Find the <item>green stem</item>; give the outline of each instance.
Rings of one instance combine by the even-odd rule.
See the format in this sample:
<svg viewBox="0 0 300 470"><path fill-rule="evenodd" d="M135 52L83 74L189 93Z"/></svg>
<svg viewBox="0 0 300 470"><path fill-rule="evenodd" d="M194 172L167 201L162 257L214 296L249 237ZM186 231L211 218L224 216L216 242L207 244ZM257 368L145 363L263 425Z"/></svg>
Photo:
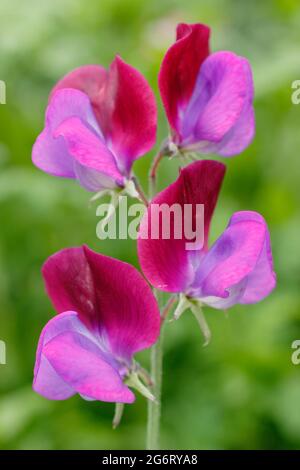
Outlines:
<svg viewBox="0 0 300 470"><path fill-rule="evenodd" d="M151 354L151 374L153 382L153 393L155 397L155 402L148 401L148 411L147 434L147 440L146 444L147 450L158 450L160 447L160 428L161 406L162 375L163 357L163 336L164 324L162 324L160 336L156 344L152 347Z"/></svg>
<svg viewBox="0 0 300 470"><path fill-rule="evenodd" d="M170 146L168 139L166 139L162 144L160 149L153 159L150 169L149 174L149 197L152 199L155 194L156 190L157 171L162 159L166 156L170 156L173 154L173 150Z"/></svg>
<svg viewBox="0 0 300 470"><path fill-rule="evenodd" d="M135 176L131 176L133 177L131 178L134 184L135 188L135 189L137 192L141 201L145 204L146 207L148 207L149 203L145 194L144 193L142 188L138 180Z"/></svg>
<svg viewBox="0 0 300 470"><path fill-rule="evenodd" d="M157 170L160 163L165 154L164 151L160 150L156 155L153 160L150 170L149 175L149 195L151 199L155 195L156 185Z"/></svg>
<svg viewBox="0 0 300 470"><path fill-rule="evenodd" d="M163 356L163 336L165 323L164 321L173 303L173 299L163 311L160 335L158 340L151 350L151 376L153 383L153 388L152 388L155 399L155 401L148 400L148 412L146 450L158 450L160 447L160 428L161 406L162 384ZM162 145L161 149L154 158L149 173L149 194L151 200L156 193L156 180L158 167L163 157L169 154L170 150L164 145ZM159 293L154 288L153 292L159 303Z"/></svg>

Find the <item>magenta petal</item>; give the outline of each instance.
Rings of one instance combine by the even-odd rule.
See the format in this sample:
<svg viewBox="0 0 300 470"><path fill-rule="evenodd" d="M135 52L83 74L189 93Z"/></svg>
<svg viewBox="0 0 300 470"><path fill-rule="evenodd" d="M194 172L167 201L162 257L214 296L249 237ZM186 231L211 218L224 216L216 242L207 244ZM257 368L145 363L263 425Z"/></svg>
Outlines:
<svg viewBox="0 0 300 470"><path fill-rule="evenodd" d="M63 331L68 330L76 330L80 331L82 325L78 320L76 312L66 312L49 321L41 333L37 349L36 360L34 371L34 377L33 388L36 392L45 397L52 400L61 400L69 398L77 392L61 378L53 368L43 353L44 344Z"/></svg>
<svg viewBox="0 0 300 470"><path fill-rule="evenodd" d="M123 61L120 57L116 57L108 71L99 66L93 65L81 67L68 74L57 84L52 93L60 89L68 87L80 90L87 94L90 100L101 131L108 145L113 151L118 161L118 166L121 171L129 174L133 161L151 149L155 142L156 137L157 115L155 97L145 78L135 69Z"/></svg>
<svg viewBox="0 0 300 470"><path fill-rule="evenodd" d="M103 97L103 103L106 109L106 118L104 114L102 127L106 140L110 142L115 155L118 160L118 165L120 169L129 173L134 160L141 156L151 149L155 142L156 137L157 115L156 104L154 95L150 87L144 77L134 68L124 62L121 58L117 56L111 65L108 75L107 85Z"/></svg>
<svg viewBox="0 0 300 470"><path fill-rule="evenodd" d="M195 151L199 150L203 154L210 154L212 153L220 155L224 157L230 157L240 153L248 147L253 139L255 134L255 119L253 106L247 104L241 114L235 125L232 128L223 138L219 143L213 142L203 142L199 141L198 146L196 143L193 147Z"/></svg>
<svg viewBox="0 0 300 470"><path fill-rule="evenodd" d="M206 250L210 222L225 173L225 166L221 163L214 161L202 161L193 163L182 169L177 180L154 198L142 220L140 228L138 243L138 252L140 264L145 275L154 286L162 290L170 292L183 292L193 280L194 269L191 257L193 252L187 249L187 242L193 242L184 236L179 239L174 238L174 218L171 219L170 234L170 239L162 239L161 225L158 239L151 238L152 224L151 210L154 204L166 204L170 207L174 204L178 204L183 212L184 204L191 204L194 210L197 204L204 204L204 248L196 252L196 256L200 256L201 252ZM195 222L195 211L193 210L193 226ZM181 217L180 222L184 223Z"/></svg>
<svg viewBox="0 0 300 470"><path fill-rule="evenodd" d="M159 89L169 122L174 131L179 131L179 117L185 109L192 94L200 66L209 54L209 37L210 31L207 26L200 24L179 24L177 27L177 40L168 50L163 60L159 74Z"/></svg>
<svg viewBox="0 0 300 470"><path fill-rule="evenodd" d="M79 247L62 250L49 258L43 266L43 273L48 293L57 311L74 310L78 312L81 319L92 332L106 332L113 353L126 359L130 358L135 352L151 346L157 339L160 329L160 317L157 303L149 287L138 271L128 264L96 253L86 247Z"/></svg>
<svg viewBox="0 0 300 470"><path fill-rule="evenodd" d="M42 333L39 344L35 374L34 390L53 400L53 395L57 399L69 398L66 396L58 396L53 389L53 373L70 389L88 398L104 401L121 402L131 403L134 399L133 393L124 385L116 363L112 357L101 349L101 345L96 343L97 339L92 337L90 333L80 321L75 312L67 312L57 316L48 323ZM41 365L41 360L54 372L49 376L49 370Z"/></svg>
<svg viewBox="0 0 300 470"><path fill-rule="evenodd" d="M95 282L95 290L100 317L100 321L102 321L109 337L110 343L113 350L116 354L124 354L129 356L134 353L149 347L156 342L160 331L160 314L156 300L149 286L138 271L131 265L109 257L99 255L86 247L84 247L85 256L94 276Z"/></svg>
<svg viewBox="0 0 300 470"><path fill-rule="evenodd" d="M224 155L236 153L235 146L242 149L247 145L253 136L254 128L253 118L245 120L246 117L252 117L251 111L253 96L253 86L250 66L246 60L230 52L217 52L209 56L202 64L191 100L182 120L181 133L183 141L182 146L194 145L200 143L199 147L204 153L213 150L206 144L219 144L222 154L222 147L230 144L230 137L235 140L235 145L223 151ZM240 138L241 142L236 141Z"/></svg>
<svg viewBox="0 0 300 470"><path fill-rule="evenodd" d="M73 160L68 153L65 143L62 141L53 139L52 134L50 133L48 128L45 128L37 138L32 149L32 161L36 167L54 176L69 178L76 178L73 166Z"/></svg>
<svg viewBox="0 0 300 470"><path fill-rule="evenodd" d="M228 132L220 143L216 152L217 153L225 157L235 155L241 153L251 142L255 134L255 118L253 106L254 88L251 68L249 62L244 58L244 69L245 69L248 81L248 97L245 101L244 107L240 116L230 131Z"/></svg>
<svg viewBox="0 0 300 470"><path fill-rule="evenodd" d="M81 164L76 160L74 163L74 168L75 174L80 183L87 191L96 192L106 189L116 189L116 184L122 186L120 178L117 180L112 178L108 176L104 173L99 172L93 169Z"/></svg>
<svg viewBox="0 0 300 470"><path fill-rule="evenodd" d="M78 334L70 332L66 332L59 335L45 345L43 353L54 369L65 382L71 386L81 395L92 399L109 402L132 403L135 398L133 393L124 385L121 377L117 370L110 364L103 359L100 349L91 341L87 338Z"/></svg>
<svg viewBox="0 0 300 470"><path fill-rule="evenodd" d="M238 212L233 215L230 220L230 226L243 221L255 221L261 223L265 229L265 241L257 263L254 270L252 272L247 278L247 282L244 294L239 303L245 304L258 302L267 296L276 287L276 275L273 268L273 262L270 237L269 231L266 223L263 217L259 213L250 211L241 211L243 212Z"/></svg>
<svg viewBox="0 0 300 470"><path fill-rule="evenodd" d="M51 92L49 102L59 89L71 88L79 90L87 94L90 100L99 125L101 127L103 108L103 95L106 84L108 74L105 68L99 65L86 65L77 68L66 75L58 82Z"/></svg>
<svg viewBox="0 0 300 470"><path fill-rule="evenodd" d="M240 153L248 147L253 139L255 134L255 120L254 111L252 105L247 105L244 110L234 126L225 136L214 152L220 155L225 157L229 157Z"/></svg>
<svg viewBox="0 0 300 470"><path fill-rule="evenodd" d="M261 257L266 241L267 232L266 225L256 217L247 217L245 213L237 213L232 218L227 228L203 258L196 274L193 286L189 294L201 298L203 302L217 307L215 297L228 300L229 306L235 303L240 303L247 288L249 276L255 277L254 273L260 262ZM224 303L219 307L224 309Z"/></svg>
<svg viewBox="0 0 300 470"><path fill-rule="evenodd" d="M54 137L62 136L66 142L69 154L81 165L86 168L94 170L105 176L114 180L118 186L122 186L124 183L124 178L118 169L113 155L102 140L101 136L95 133L82 123L81 118L73 117L64 121L54 132Z"/></svg>
<svg viewBox="0 0 300 470"><path fill-rule="evenodd" d="M99 129L88 98L85 94L76 90L69 89L65 89L56 92L47 108L45 127L43 131L38 137L33 147L32 156L33 163L42 170L53 175L72 178L76 177L73 164L73 158L69 153L65 142L62 137L55 139L52 134L62 122L71 117L78 117L95 129Z"/></svg>

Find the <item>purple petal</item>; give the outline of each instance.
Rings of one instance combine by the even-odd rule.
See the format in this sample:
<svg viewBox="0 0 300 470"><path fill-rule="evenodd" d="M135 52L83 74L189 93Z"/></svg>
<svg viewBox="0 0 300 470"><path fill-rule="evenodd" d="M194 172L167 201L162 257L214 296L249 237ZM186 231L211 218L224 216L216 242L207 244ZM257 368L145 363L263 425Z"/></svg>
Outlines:
<svg viewBox="0 0 300 470"><path fill-rule="evenodd" d="M238 303L241 303L241 299L245 291L246 284L247 282L247 278L244 278L243 280L236 284L232 286L227 288L226 292L228 296L224 298L225 297L219 297L211 295L201 297L201 302L204 304L216 309L222 309L224 310L229 308ZM195 291L190 295L195 296L197 291ZM199 293L199 297L204 294Z"/></svg>
<svg viewBox="0 0 300 470"><path fill-rule="evenodd" d="M34 378L33 387L36 392L45 397L54 400L61 400L69 398L77 392L61 378L53 368L47 359L43 354L43 350L44 344L63 331L71 329L81 331L83 325L79 321L75 312L66 312L49 321L41 333L36 354L36 361L34 371Z"/></svg>
<svg viewBox="0 0 300 470"><path fill-rule="evenodd" d="M210 223L224 176L226 167L222 164L211 160L203 161L193 163L182 169L178 179L153 199L141 223L138 242L138 254L141 267L146 277L155 287L168 292L183 292L192 282L194 275L194 266L192 260L193 256L199 257L206 250ZM170 238L164 240L162 221L169 222L165 217L160 219L160 226L157 230L157 240L152 236L153 228L158 223L153 219L152 208L156 205L164 205L170 209L176 203L181 211L179 223L183 226L183 217L186 203L193 206L193 225L195 229L195 209L197 204L204 204L204 245L194 252L187 249L187 243L193 242L185 237L184 230L180 238L174 237L174 227L176 223L175 219L170 217Z"/></svg>
<svg viewBox="0 0 300 470"><path fill-rule="evenodd" d="M84 167L87 170L95 170L103 177L115 181L117 185L122 186L124 183L124 178L118 169L113 155L102 140L99 134L97 134L91 130L77 117L73 117L66 120L57 128L53 134L55 138L62 136L65 140L70 155L80 164L80 168ZM82 177L81 182L85 181Z"/></svg>
<svg viewBox="0 0 300 470"><path fill-rule="evenodd" d="M57 311L76 310L79 314L80 318L94 334L98 333L107 335L112 350L115 355L128 359L136 352L151 346L157 340L160 329L160 317L157 303L149 287L138 271L128 264L96 253L86 247L64 249L49 258L43 266L43 273L48 293Z"/></svg>
<svg viewBox="0 0 300 470"><path fill-rule="evenodd" d="M236 303L248 303L243 300L248 298L247 290L250 286L249 294L253 302L258 301L267 295L274 287L273 275L269 277L271 253L269 249L264 255L264 251L269 245L269 237L267 228L263 218L259 214L251 212L242 212L234 214L230 221L228 227L203 258L196 274L194 283L188 294L202 299L206 304L219 308L226 308ZM268 269L266 269L266 259L268 259ZM253 289L256 295L253 296Z"/></svg>
<svg viewBox="0 0 300 470"><path fill-rule="evenodd" d="M35 166L44 171L54 176L69 178L76 178L73 166L73 158L69 155L64 141L60 139L53 139L52 135L48 128L45 128L36 140L32 150L32 160Z"/></svg>
<svg viewBox="0 0 300 470"><path fill-rule="evenodd" d="M54 87L50 95L49 102L56 92L61 89L72 88L83 92L88 95L100 128L102 127L103 113L103 96L108 74L107 70L103 67L99 65L84 65L73 70L63 77Z"/></svg>
<svg viewBox="0 0 300 470"><path fill-rule="evenodd" d="M118 160L118 166L122 172L129 174L134 160L148 152L155 143L157 122L157 114L155 98L150 86L142 75L134 68L117 56L107 72L102 66L90 65L80 67L65 76L55 87L52 93L60 89L68 87L83 91L89 97L100 128L104 137L110 148L112 148Z"/></svg>
<svg viewBox="0 0 300 470"><path fill-rule="evenodd" d="M78 117L100 132L88 97L83 93L79 91L70 89L64 89L56 92L48 106L46 113L46 120L44 129L37 139L33 147L32 156L33 163L42 170L55 176L75 178L73 163L73 158L69 153L65 142L63 138L54 139L53 133L62 122L71 117Z"/></svg>
<svg viewBox="0 0 300 470"><path fill-rule="evenodd" d="M215 149L208 144L217 144L221 147L230 144L230 136L236 141L238 136L242 141L238 144L238 149L247 146L253 135L253 118L246 122L245 118L251 114L253 95L253 85L250 65L246 60L230 52L217 52L209 56L201 66L192 98L182 120L181 132L183 141L181 145L198 147L203 152L210 152ZM235 152L236 143L224 151L224 156Z"/></svg>
<svg viewBox="0 0 300 470"><path fill-rule="evenodd" d="M116 180L115 180L108 176L103 173L97 171L87 167L81 164L76 160L74 163L74 168L75 174L81 185L88 191L95 192L100 191L103 189L116 189ZM120 185L122 183L118 180Z"/></svg>
<svg viewBox="0 0 300 470"><path fill-rule="evenodd" d="M233 215L230 220L230 226L245 220L251 220L259 222L265 226L265 241L259 258L255 268L251 274L247 278L247 283L245 291L240 303L245 304L258 302L268 295L276 287L276 275L273 268L273 261L269 231L266 223L263 217L259 213L250 211L241 211L243 212L238 212Z"/></svg>
<svg viewBox="0 0 300 470"><path fill-rule="evenodd" d="M90 399L113 402L121 402L130 403L134 401L134 395L123 383L117 365L109 354L104 352L97 343L97 339L92 337L90 333L80 321L75 312L65 312L51 320L44 329L41 336L38 349L34 386L35 391L50 399L61 399L68 398L73 390L73 394L77 392ZM64 393L56 394L55 385L65 384Z"/></svg>
<svg viewBox="0 0 300 470"><path fill-rule="evenodd" d="M252 105L248 105L242 113L240 117L234 127L227 133L218 146L213 152L225 157L229 157L241 153L250 144L254 137L255 131L255 120L254 111Z"/></svg>
<svg viewBox="0 0 300 470"><path fill-rule="evenodd" d="M208 142L207 143L199 142L198 150L203 154L211 153L218 154L224 157L229 157L240 153L252 142L255 132L255 120L254 111L252 105L247 104L237 122L229 132L223 138L220 143ZM197 150L197 144L194 148Z"/></svg>

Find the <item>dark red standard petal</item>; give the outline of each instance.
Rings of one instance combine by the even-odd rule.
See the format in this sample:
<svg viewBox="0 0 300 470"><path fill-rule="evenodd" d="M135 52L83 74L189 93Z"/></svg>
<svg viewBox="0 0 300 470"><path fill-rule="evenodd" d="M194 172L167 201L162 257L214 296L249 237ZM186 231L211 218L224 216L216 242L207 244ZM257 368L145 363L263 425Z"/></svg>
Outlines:
<svg viewBox="0 0 300 470"><path fill-rule="evenodd" d="M109 257L98 254L84 246L80 247L65 249L51 256L45 263L42 270L48 294L52 301L54 306L58 313L70 310L78 312L80 318L93 333L98 333L107 339L114 355L129 358L136 352L152 345L157 339L160 329L160 316L157 303L150 288L139 272L131 265Z"/></svg>
<svg viewBox="0 0 300 470"><path fill-rule="evenodd" d="M142 220L140 228L138 244L138 252L140 264L145 275L155 287L165 291L174 292L184 292L194 278L194 267L191 261L192 251L187 250L187 243L191 243L194 239L187 239L183 229L181 238L176 238L174 229L176 224L184 225L183 217L186 210L184 205L189 204L192 208L192 225L194 229L200 224L195 221L197 204L204 204L204 244L201 250L206 250L210 223L224 176L226 167L221 163L214 161L205 160L193 163L181 170L178 179L154 198ZM154 219L153 208L164 205L170 209L175 203L181 209L179 219L172 216L167 220L166 216ZM170 237L164 239L163 235L165 224L170 220ZM195 253L196 257L202 252L198 249ZM159 233L156 239L152 236L155 232ZM156 231L154 226L159 225Z"/></svg>
<svg viewBox="0 0 300 470"><path fill-rule="evenodd" d="M182 24L177 25L177 40L168 50L163 60L159 74L159 87L162 99L171 128L175 131L178 131L178 124L179 112L184 110L192 94L200 66L207 57L209 53L209 42L210 30L207 26L200 24Z"/></svg>

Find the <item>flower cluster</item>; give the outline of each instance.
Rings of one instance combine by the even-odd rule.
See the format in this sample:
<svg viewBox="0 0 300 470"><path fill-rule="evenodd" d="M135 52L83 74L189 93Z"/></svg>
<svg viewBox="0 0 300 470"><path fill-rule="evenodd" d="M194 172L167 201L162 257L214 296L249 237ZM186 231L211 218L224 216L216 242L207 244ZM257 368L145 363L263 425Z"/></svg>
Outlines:
<svg viewBox="0 0 300 470"><path fill-rule="evenodd" d="M131 404L135 399L131 388L137 389L150 400L155 400L151 389L152 379L134 359L134 354L155 344L159 337L161 325L167 311L160 314L157 301L148 283L133 266L97 253L85 246L64 249L48 258L42 270L47 292L57 313L44 328L39 339L34 377L34 390L48 399L61 400L78 393L85 399ZM208 342L210 333L201 309L204 305L225 310L236 304L256 303L268 295L276 285L276 277L274 273L269 232L263 216L256 212L248 211L234 212L227 227L210 248L208 242L210 224L225 174L225 164L212 160L200 160L183 167L176 181L153 197L141 222L137 247L140 265L145 277L154 288L172 294L169 306L178 303L172 318L177 319L188 308L195 316ZM156 138L157 114L154 94L141 74L117 56L107 70L97 65L87 65L74 70L59 81L50 94L44 129L35 142L32 154L33 163L42 170L54 176L76 179L86 190L97 193L124 191L145 201L132 169L135 160L141 157L154 146ZM228 51L209 53L209 28L201 24L180 24L177 28L177 39L164 56L158 78L160 93L170 127L170 133L161 146L154 168L164 156L214 154L227 157L241 153L250 143L254 135L253 85L251 67L246 59ZM151 204L204 205L204 243L188 251L186 237L165 239L161 233L154 239L149 236L153 222ZM198 217L195 210L191 218Z"/></svg>
<svg viewBox="0 0 300 470"><path fill-rule="evenodd" d="M34 390L52 400L65 399L77 393L89 400L97 400L130 403L134 401L134 396L124 381L139 386L138 377L138 370L133 360L134 353L151 346L158 338L160 327L160 317L157 303L146 282L135 268L123 262L95 253L87 247L65 249L51 256L45 263L42 270L47 292L56 310L60 314L50 320L43 330L40 338L35 369Z"/></svg>

